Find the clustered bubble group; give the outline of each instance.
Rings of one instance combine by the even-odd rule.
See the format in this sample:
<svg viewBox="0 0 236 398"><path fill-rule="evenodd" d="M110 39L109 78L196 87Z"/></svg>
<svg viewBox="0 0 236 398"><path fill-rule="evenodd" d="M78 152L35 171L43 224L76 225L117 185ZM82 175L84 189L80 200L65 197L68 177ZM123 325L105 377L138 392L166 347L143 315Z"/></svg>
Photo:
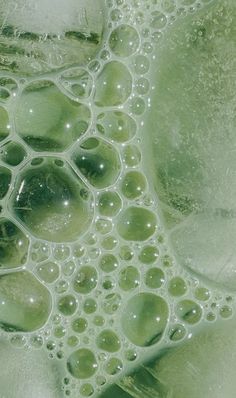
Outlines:
<svg viewBox="0 0 236 398"><path fill-rule="evenodd" d="M163 230L156 199L152 197L148 179L144 172L141 138L145 133L144 116L148 108L153 84L150 74L150 67L155 50L167 27L180 17L197 10L207 1L183 0L179 1L165 0L108 0L106 4L108 22L103 45L94 59L82 66L73 66L46 76L21 79L1 71L0 84L0 273L0 326L5 337L9 338L13 345L37 349L45 347L50 359L57 358L63 365L62 387L65 395L87 397L97 393L130 363L136 361L151 346L162 344L175 344L185 338L202 319L212 323L218 315L224 319L232 317L231 299L207 287L176 264L168 248L168 241Z"/></svg>

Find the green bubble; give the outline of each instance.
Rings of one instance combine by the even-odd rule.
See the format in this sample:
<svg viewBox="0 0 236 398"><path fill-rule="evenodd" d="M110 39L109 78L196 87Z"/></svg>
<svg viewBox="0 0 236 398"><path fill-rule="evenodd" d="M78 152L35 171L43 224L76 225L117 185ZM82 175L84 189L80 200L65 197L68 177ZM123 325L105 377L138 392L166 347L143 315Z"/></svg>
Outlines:
<svg viewBox="0 0 236 398"><path fill-rule="evenodd" d="M74 319L72 323L72 330L77 333L83 333L86 329L88 325L88 323L86 319L82 318L76 318L78 319Z"/></svg>
<svg viewBox="0 0 236 398"><path fill-rule="evenodd" d="M105 188L113 184L117 179L120 173L121 165L119 155L117 151L114 147L103 140L96 138L89 138L81 144L75 151L72 157L75 164L78 168L91 185L98 189Z"/></svg>
<svg viewBox="0 0 236 398"><path fill-rule="evenodd" d="M86 379L92 377L95 373L98 367L97 362L95 356L91 350L83 348L73 352L69 357L67 361L67 366L68 370L72 376L78 379Z"/></svg>
<svg viewBox="0 0 236 398"><path fill-rule="evenodd" d="M124 175L121 186L121 190L124 196L129 199L135 199L141 196L144 192L146 188L146 180L144 176L141 172L137 171L131 171L127 173Z"/></svg>
<svg viewBox="0 0 236 398"><path fill-rule="evenodd" d="M151 268L146 272L145 279L145 283L148 287L153 289L160 288L163 284L165 281L165 276L163 271L159 268Z"/></svg>
<svg viewBox="0 0 236 398"><path fill-rule="evenodd" d="M185 327L181 324L175 324L177 325L173 325L170 330L170 340L173 341L178 341L182 340L185 336L186 335L186 331Z"/></svg>
<svg viewBox="0 0 236 398"><path fill-rule="evenodd" d="M162 337L167 324L169 313L168 306L165 300L159 296L151 293L139 293L128 300L122 315L122 325L123 331L127 338L134 344L141 347L150 346L158 342Z"/></svg>
<svg viewBox="0 0 236 398"><path fill-rule="evenodd" d="M42 158L42 162L38 165L34 166L27 166L22 173L20 173L16 182L16 187L11 197L11 206L15 215L30 231L34 236L51 241L58 242L72 241L77 239L89 226L92 220L92 198L85 185L82 180L78 177L66 162L62 165L57 163L57 158L47 157L49 158ZM81 198L81 190L86 190L88 193L88 199Z"/></svg>
<svg viewBox="0 0 236 398"><path fill-rule="evenodd" d="M154 233L156 229L157 225L157 220L155 214L151 211L144 208L138 207L129 207L123 211L120 215L118 219L117 228L119 235L124 239L130 241L142 241L146 240L151 237Z"/></svg>
<svg viewBox="0 0 236 398"><path fill-rule="evenodd" d="M32 274L27 271L20 271L0 276L0 327L9 332L17 331L26 332L30 332L41 328L47 321L51 311L52 304L51 296L49 292Z"/></svg>
<svg viewBox="0 0 236 398"><path fill-rule="evenodd" d="M88 383L84 384L83 384L80 389L80 394L84 397L89 397L94 394L94 389L92 385Z"/></svg>
<svg viewBox="0 0 236 398"><path fill-rule="evenodd" d="M134 145L128 145L124 147L123 152L123 159L125 163L127 166L132 167L136 166L140 163L141 159L141 153L138 147Z"/></svg>
<svg viewBox="0 0 236 398"><path fill-rule="evenodd" d="M117 27L117 28L113 30L109 38L109 45L111 49L114 54L120 57L127 57L135 53L138 48L139 44L140 41L139 36L135 28L134 28L129 25L124 24Z"/></svg>
<svg viewBox="0 0 236 398"><path fill-rule="evenodd" d="M14 223L9 220L5 218L1 218L0 221L0 268L7 268L7 269L20 267L26 262L28 253L29 240L26 236Z"/></svg>
<svg viewBox="0 0 236 398"><path fill-rule="evenodd" d="M70 99L60 92L56 85L50 81L45 81L41 80L30 84L25 88L18 100L15 112L15 123L16 131L30 147L36 151L43 151L60 152L66 149L74 143L81 135L85 133L89 125L91 116L89 108L85 105Z"/></svg>
<svg viewBox="0 0 236 398"><path fill-rule="evenodd" d="M11 180L11 171L5 167L0 166L0 200L4 198L8 191L10 186Z"/></svg>
<svg viewBox="0 0 236 398"><path fill-rule="evenodd" d="M26 158L27 154L23 146L15 142L11 141L9 141L1 147L0 156L1 160L7 164L11 166L16 166L18 165Z"/></svg>
<svg viewBox="0 0 236 398"><path fill-rule="evenodd" d="M105 313L111 315L115 313L117 311L121 304L121 299L122 301L120 294L116 293L111 293L106 296L105 297L102 303L102 307Z"/></svg>
<svg viewBox="0 0 236 398"><path fill-rule="evenodd" d="M119 373L122 370L123 366L122 361L120 359L116 358L110 358L106 364L105 369L107 374L111 375L115 375Z"/></svg>
<svg viewBox="0 0 236 398"><path fill-rule="evenodd" d="M9 134L10 132L10 127L8 114L6 110L1 105L0 108L0 141L4 140Z"/></svg>
<svg viewBox="0 0 236 398"><path fill-rule="evenodd" d="M118 61L111 61L104 66L100 74L97 79L96 83L95 104L100 107L112 106L121 105L127 100L130 95L132 91L132 77L127 67L122 63Z"/></svg>
<svg viewBox="0 0 236 398"><path fill-rule="evenodd" d="M180 296L184 295L187 291L187 287L186 283L182 278L178 277L175 277L170 280L168 289L169 293L173 296Z"/></svg>
<svg viewBox="0 0 236 398"><path fill-rule="evenodd" d="M96 343L99 349L109 352L118 352L121 346L120 341L117 335L111 330L103 330L98 336L96 340Z"/></svg>
<svg viewBox="0 0 236 398"><path fill-rule="evenodd" d="M95 312L97 308L97 304L95 300L91 298L89 298L85 300L83 307L83 309L86 314L91 314Z"/></svg>
<svg viewBox="0 0 236 398"><path fill-rule="evenodd" d="M118 261L116 257L112 254L106 254L102 256L100 260L99 265L102 270L107 273L114 271L118 266Z"/></svg>
<svg viewBox="0 0 236 398"><path fill-rule="evenodd" d="M72 295L67 295L60 298L57 305L58 306L58 310L64 315L66 316L70 316L75 313L75 312L77 308L77 303L75 297Z"/></svg>
<svg viewBox="0 0 236 398"><path fill-rule="evenodd" d="M117 111L108 111L110 112L105 112L98 115L97 120L97 128L100 133L107 138L119 143L123 143L133 138L136 132L137 127L135 122L133 118L132 118L127 114L123 112Z"/></svg>
<svg viewBox="0 0 236 398"><path fill-rule="evenodd" d="M140 282L140 276L138 271L135 267L131 266L129 266L121 270L121 271L119 275L119 285L122 290L127 291L132 290L139 286Z"/></svg>
<svg viewBox="0 0 236 398"><path fill-rule="evenodd" d="M97 279L98 277L96 269L90 266L82 266L78 272L74 280L73 285L75 292L82 294L87 294L89 293L96 287L97 283Z"/></svg>
<svg viewBox="0 0 236 398"><path fill-rule="evenodd" d="M199 287L195 290L194 294L196 298L197 299L201 301L205 301L209 300L210 296L210 292L207 288L201 287Z"/></svg>
<svg viewBox="0 0 236 398"><path fill-rule="evenodd" d="M179 318L185 322L191 325L191 324L195 324L199 322L202 316L202 309L200 305L191 300L184 300L179 302L176 308L176 312Z"/></svg>
<svg viewBox="0 0 236 398"><path fill-rule="evenodd" d="M111 217L116 215L120 210L122 206L122 202L120 197L118 193L110 191L105 191L107 192L104 192L99 195L98 206L99 213L103 216Z"/></svg>
<svg viewBox="0 0 236 398"><path fill-rule="evenodd" d="M47 283L52 283L59 278L59 267L56 263L52 262L47 262L37 266L36 269L38 275L41 279L42 280Z"/></svg>
<svg viewBox="0 0 236 398"><path fill-rule="evenodd" d="M155 262L158 259L159 255L159 251L157 247L155 246L147 245L149 246L144 246L144 247L141 251L139 255L139 260L144 264L151 264Z"/></svg>

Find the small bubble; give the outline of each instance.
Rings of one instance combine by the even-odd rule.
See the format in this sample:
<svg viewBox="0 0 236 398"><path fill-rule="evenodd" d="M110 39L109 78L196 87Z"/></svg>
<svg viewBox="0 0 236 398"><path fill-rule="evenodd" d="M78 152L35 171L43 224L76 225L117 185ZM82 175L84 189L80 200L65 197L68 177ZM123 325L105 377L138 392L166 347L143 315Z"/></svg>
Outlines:
<svg viewBox="0 0 236 398"><path fill-rule="evenodd" d="M141 155L140 151L137 146L133 145L128 145L124 147L123 152L123 159L126 165L130 167L132 167L136 166L140 163L141 159Z"/></svg>
<svg viewBox="0 0 236 398"><path fill-rule="evenodd" d="M177 324L172 326L169 333L170 339L170 340L174 341L178 341L182 340L185 336L186 335L186 331L185 327L181 324Z"/></svg>
<svg viewBox="0 0 236 398"><path fill-rule="evenodd" d="M118 56L123 57L127 57L135 53L138 48L140 40L139 41L139 36L135 28L132 27L124 24L114 29L110 36L109 41L109 45L113 53Z"/></svg>
<svg viewBox="0 0 236 398"><path fill-rule="evenodd" d="M129 362L135 361L137 357L137 353L134 351L136 350L130 349L126 351L125 352L125 356L126 360L131 361Z"/></svg>
<svg viewBox="0 0 236 398"><path fill-rule="evenodd" d="M94 391L94 389L92 385L88 383L84 384L83 384L80 389L80 394L84 397L89 397L93 395Z"/></svg>
<svg viewBox="0 0 236 398"><path fill-rule="evenodd" d="M202 316L202 310L200 306L198 304L191 300L184 300L179 302L176 308L176 312L179 318L189 324L195 324L199 322Z"/></svg>
<svg viewBox="0 0 236 398"><path fill-rule="evenodd" d="M159 288L164 284L165 280L165 276L163 271L159 268L151 268L146 272L145 279L145 283L147 287L154 289Z"/></svg>
<svg viewBox="0 0 236 398"><path fill-rule="evenodd" d="M151 264L155 262L158 259L159 255L159 251L157 247L155 246L147 245L149 246L144 246L139 255L139 260L144 264Z"/></svg>
<svg viewBox="0 0 236 398"><path fill-rule="evenodd" d="M95 300L91 298L89 298L85 300L83 307L83 309L86 314L91 314L95 312L97 308L97 304Z"/></svg>
<svg viewBox="0 0 236 398"><path fill-rule="evenodd" d="M118 267L118 261L116 257L112 254L106 254L102 256L100 260L99 265L102 270L107 273L112 272Z"/></svg>
<svg viewBox="0 0 236 398"><path fill-rule="evenodd" d="M72 326L72 330L77 333L83 333L86 329L88 325L88 323L86 319L82 318L78 318L74 320L73 319Z"/></svg>
<svg viewBox="0 0 236 398"><path fill-rule="evenodd" d="M79 339L75 336L71 335L73 336L69 336L67 340L67 342L68 346L73 347L77 346L79 342Z"/></svg>
<svg viewBox="0 0 236 398"><path fill-rule="evenodd" d="M175 277L170 280L168 288L169 293L173 296L176 297L184 295L187 291L187 286L185 282L182 278L178 277Z"/></svg>
<svg viewBox="0 0 236 398"><path fill-rule="evenodd" d="M96 229L99 233L103 235L108 233L111 232L112 228L112 222L110 220L101 218L98 218L96 221Z"/></svg>
<svg viewBox="0 0 236 398"><path fill-rule="evenodd" d="M150 65L149 59L146 56L142 55L137 55L134 62L134 69L136 73L141 75L145 74L149 71Z"/></svg>
<svg viewBox="0 0 236 398"><path fill-rule="evenodd" d="M115 375L119 373L122 370L123 366L122 361L120 359L116 358L110 358L106 364L105 369L107 373L107 374L111 375Z"/></svg>
<svg viewBox="0 0 236 398"><path fill-rule="evenodd" d="M72 376L78 379L86 379L94 375L97 370L98 365L94 354L91 350L85 348L81 348L73 352L69 357L67 361L67 367Z"/></svg>
<svg viewBox="0 0 236 398"><path fill-rule="evenodd" d="M120 249L119 255L122 260L128 261L132 260L132 259L134 255L133 250L128 246L122 246Z"/></svg>
<svg viewBox="0 0 236 398"><path fill-rule="evenodd" d="M107 330L102 331L98 336L96 340L96 345L97 343L98 348L107 352L115 352L119 351L121 346L120 341L117 335L111 330L107 329Z"/></svg>
<svg viewBox="0 0 236 398"><path fill-rule="evenodd" d="M73 287L76 293L87 294L93 290L96 287L97 283L97 278L98 278L96 269L90 266L82 266L76 276L73 283Z"/></svg>
<svg viewBox="0 0 236 398"><path fill-rule="evenodd" d="M129 266L120 271L119 278L119 285L122 290L127 291L132 290L138 287L140 283L140 276L138 271L135 267L131 266Z"/></svg>
<svg viewBox="0 0 236 398"><path fill-rule="evenodd" d="M142 98L138 97L134 97L130 102L130 109L131 113L138 116L143 114L145 110L146 104L145 106L145 102Z"/></svg>
<svg viewBox="0 0 236 398"><path fill-rule="evenodd" d="M205 301L209 300L210 296L210 291L206 288L202 287L198 287L195 291L194 294L196 299L200 300L201 301Z"/></svg>
<svg viewBox="0 0 236 398"><path fill-rule="evenodd" d="M68 295L61 297L58 302L58 309L63 315L67 316L71 316L76 311L77 307L77 303L75 297L71 295Z"/></svg>
<svg viewBox="0 0 236 398"><path fill-rule="evenodd" d="M222 318L226 319L232 317L233 312L232 308L226 305L225 305L221 307L219 313Z"/></svg>
<svg viewBox="0 0 236 398"><path fill-rule="evenodd" d="M63 265L62 268L62 272L65 276L69 277L70 276L74 273L76 267L74 262L73 261L69 261Z"/></svg>
<svg viewBox="0 0 236 398"><path fill-rule="evenodd" d="M120 210L122 205L122 201L118 193L110 191L102 192L99 196L98 207L99 213L103 216L112 217L116 215Z"/></svg>
<svg viewBox="0 0 236 398"><path fill-rule="evenodd" d="M117 246L118 242L117 238L113 236L109 236L105 238L104 238L101 243L101 244L103 248L103 249L108 250L112 250Z"/></svg>

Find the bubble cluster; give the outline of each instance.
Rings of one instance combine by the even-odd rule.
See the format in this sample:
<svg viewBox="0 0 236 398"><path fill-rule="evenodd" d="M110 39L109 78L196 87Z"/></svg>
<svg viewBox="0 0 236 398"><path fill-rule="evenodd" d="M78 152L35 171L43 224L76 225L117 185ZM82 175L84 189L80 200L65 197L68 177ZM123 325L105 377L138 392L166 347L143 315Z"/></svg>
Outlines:
<svg viewBox="0 0 236 398"><path fill-rule="evenodd" d="M152 70L158 46L164 39L170 27L184 15L194 14L198 7L195 0L177 2L167 0L159 1L145 0L145 8L139 0L107 1L103 12L98 15L92 32L65 31L63 38L68 45L73 42L72 54L66 55L56 37L50 38L62 56L52 62L52 72L33 55L37 73L25 64L19 52L16 71L11 71L14 78L0 68L0 324L0 330L14 347L45 351L49 362L58 367L58 380L63 396L78 397L96 397L126 369L149 352L174 344L180 344L190 332L194 334L200 324L229 319L234 315L234 302L222 292L182 267L171 252L168 233L163 222L163 212L169 228L174 227L180 211L187 216L195 204L184 197L179 202L172 192L172 183L168 185L164 168L160 164L159 179L171 195L171 205L176 210L170 214L168 201L163 211L163 195L157 200L152 184L152 173L147 172L146 162L152 162L146 157L144 142L148 137L146 119L152 106L152 93L159 89ZM23 41L34 40L36 48L41 48L41 39L26 31L32 39L19 36ZM181 169L169 167L168 172L178 179ZM170 155L160 142L160 160ZM89 27L92 23L91 14L87 13ZM186 150L186 166L191 161ZM0 36L8 37L0 28ZM20 73L25 67L26 77ZM180 145L177 136L175 146ZM93 8L98 11L96 1ZM197 166L191 158L193 168ZM79 47L82 55L76 53Z"/></svg>

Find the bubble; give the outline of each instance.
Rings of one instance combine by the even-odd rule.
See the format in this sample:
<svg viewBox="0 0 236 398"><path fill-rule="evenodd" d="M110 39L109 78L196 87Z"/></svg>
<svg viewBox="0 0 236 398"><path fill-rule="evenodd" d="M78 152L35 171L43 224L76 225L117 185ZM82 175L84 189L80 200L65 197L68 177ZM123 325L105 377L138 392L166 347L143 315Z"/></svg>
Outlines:
<svg viewBox="0 0 236 398"><path fill-rule="evenodd" d="M107 138L114 141L118 143L123 143L132 139L136 132L137 128L136 123L133 118L127 114L123 112L119 111L108 111L110 112L105 112L98 115L97 120L97 128L99 132Z"/></svg>
<svg viewBox="0 0 236 398"><path fill-rule="evenodd" d="M233 313L233 312L232 308L227 305L225 305L221 307L219 313L222 318L226 319L232 317Z"/></svg>
<svg viewBox="0 0 236 398"><path fill-rule="evenodd" d="M75 67L75 68L68 69L61 74L60 79L60 83L67 92L72 95L77 99L85 99L89 98L92 92L93 84L93 80L91 75L84 69Z"/></svg>
<svg viewBox="0 0 236 398"><path fill-rule="evenodd" d="M77 258L81 258L84 255L85 251L84 247L83 246L79 244L75 244L73 247L73 256Z"/></svg>
<svg viewBox="0 0 236 398"><path fill-rule="evenodd" d="M142 55L138 55L135 57L134 66L134 71L138 74L142 75L147 73L149 71L150 65L149 59L146 56Z"/></svg>
<svg viewBox="0 0 236 398"><path fill-rule="evenodd" d="M189 324L194 324L198 323L202 316L202 310L200 306L198 304L191 300L184 300L179 302L176 308L176 312L178 317L185 322Z"/></svg>
<svg viewBox="0 0 236 398"><path fill-rule="evenodd" d="M139 286L140 282L140 276L138 271L135 267L131 266L128 266L120 271L119 278L119 285L122 290L127 291L132 290Z"/></svg>
<svg viewBox="0 0 236 398"><path fill-rule="evenodd" d="M58 280L60 281L56 284L55 289L55 290L58 294L62 294L64 293L68 290L69 286L69 283L67 281L63 280Z"/></svg>
<svg viewBox="0 0 236 398"><path fill-rule="evenodd" d="M29 332L34 331L42 327L47 321L51 311L52 304L51 296L47 288L42 285L32 274L27 271L19 271L6 274L0 276L0 327L8 332L18 331L25 332Z"/></svg>
<svg viewBox="0 0 236 398"><path fill-rule="evenodd" d="M124 196L128 199L135 199L141 196L144 192L146 188L146 180L144 176L141 172L137 171L129 171L131 172L127 172L123 178L121 186L121 190Z"/></svg>
<svg viewBox="0 0 236 398"><path fill-rule="evenodd" d="M11 166L16 166L18 165L26 158L27 154L23 146L16 142L10 141L9 141L1 147L0 152L0 157L2 161Z"/></svg>
<svg viewBox="0 0 236 398"><path fill-rule="evenodd" d="M59 339L65 336L66 332L66 331L65 327L61 326L57 326L56 328L55 326L54 332L54 336Z"/></svg>
<svg viewBox="0 0 236 398"><path fill-rule="evenodd" d="M213 312L209 312L206 317L207 321L212 322L216 320L216 316Z"/></svg>
<svg viewBox="0 0 236 398"><path fill-rule="evenodd" d="M106 378L103 376L97 376L96 378L96 382L98 386L103 386L106 382Z"/></svg>
<svg viewBox="0 0 236 398"><path fill-rule="evenodd" d="M141 347L150 346L157 343L162 337L167 324L169 312L167 302L161 297L151 293L139 293L128 300L121 318L123 331L127 338L134 344Z"/></svg>
<svg viewBox="0 0 236 398"><path fill-rule="evenodd" d="M72 330L77 333L83 333L86 329L88 325L88 323L86 319L84 318L77 318L73 320L72 325Z"/></svg>
<svg viewBox="0 0 236 398"><path fill-rule="evenodd" d="M104 235L105 234L110 233L112 229L112 222L110 220L102 218L98 218L96 221L96 228L99 233Z"/></svg>
<svg viewBox="0 0 236 398"><path fill-rule="evenodd" d="M0 142L6 138L9 135L10 129L9 119L8 114L4 107L0 106Z"/></svg>
<svg viewBox="0 0 236 398"><path fill-rule="evenodd" d="M98 138L93 138L91 137L82 143L76 150L73 155L73 159L80 172L81 172L91 185L98 189L105 188L113 184L117 179L120 173L121 165L119 155L117 151L113 146Z"/></svg>
<svg viewBox="0 0 236 398"><path fill-rule="evenodd" d="M75 291L76 292L82 294L87 294L89 293L96 287L97 283L97 279L98 277L96 269L90 266L82 266L79 270L73 282L73 287Z"/></svg>
<svg viewBox="0 0 236 398"><path fill-rule="evenodd" d="M37 266L36 269L37 274L41 279L43 281L47 283L52 283L58 279L59 275L59 267L56 263L52 262L47 262Z"/></svg>
<svg viewBox="0 0 236 398"><path fill-rule="evenodd" d="M42 336L36 335L32 336L31 336L30 340L30 344L31 344L33 348L38 349L40 349L41 348L43 344L43 340Z"/></svg>
<svg viewBox="0 0 236 398"><path fill-rule="evenodd" d="M70 248L64 245L59 245L57 246L56 246L53 252L54 258L59 261L63 261L67 259L69 257L70 253Z"/></svg>
<svg viewBox="0 0 236 398"><path fill-rule="evenodd" d="M147 245L149 246L144 246L139 255L139 260L144 264L151 264L155 262L158 259L159 255L159 251L157 247L155 246Z"/></svg>
<svg viewBox="0 0 236 398"><path fill-rule="evenodd" d="M140 151L137 146L133 145L128 145L124 147L123 152L123 159L126 165L130 167L134 167L138 165L140 163L141 159L141 155Z"/></svg>
<svg viewBox="0 0 236 398"><path fill-rule="evenodd" d="M62 272L65 276L69 277L70 276L74 273L76 267L74 261L69 261L63 265L62 268Z"/></svg>
<svg viewBox="0 0 236 398"><path fill-rule="evenodd" d="M97 347L100 349L111 353L119 351L121 346L120 341L117 335L111 330L107 329L107 330L102 331L98 336L96 340Z"/></svg>
<svg viewBox="0 0 236 398"><path fill-rule="evenodd" d="M75 351L70 355L67 362L67 366L68 370L72 376L78 379L86 379L93 376L94 375L96 371L98 366L97 363L95 356L91 350L83 348Z"/></svg>
<svg viewBox="0 0 236 398"><path fill-rule="evenodd" d="M107 273L112 272L116 270L119 264L117 258L112 254L106 254L102 256L99 262L99 266L102 270L103 271Z"/></svg>
<svg viewBox="0 0 236 398"><path fill-rule="evenodd" d="M125 352L125 359L131 362L135 360L136 360L137 356L137 353L134 351L136 350L130 349L126 351Z"/></svg>
<svg viewBox="0 0 236 398"><path fill-rule="evenodd" d="M117 238L113 236L109 236L105 238L104 238L101 243L102 247L106 250L112 250L117 246L118 242Z"/></svg>
<svg viewBox="0 0 236 398"><path fill-rule="evenodd" d="M122 202L120 197L118 193L110 191L105 191L107 192L103 192L99 195L98 202L98 207L99 213L103 216L112 217L116 215L120 210L122 206Z"/></svg>
<svg viewBox="0 0 236 398"><path fill-rule="evenodd" d="M143 114L145 110L145 102L142 98L138 97L134 97L130 102L130 109L131 113L138 116Z"/></svg>
<svg viewBox="0 0 236 398"><path fill-rule="evenodd" d="M169 333L170 335L170 340L176 342L181 340L185 337L186 333L186 329L185 328L182 324L177 324L172 326Z"/></svg>
<svg viewBox="0 0 236 398"><path fill-rule="evenodd" d="M11 337L10 341L12 345L18 348L21 348L25 346L26 344L26 338L24 336L18 335L14 335L16 336Z"/></svg>
<svg viewBox="0 0 236 398"><path fill-rule="evenodd" d="M143 95L147 94L148 90L149 92L150 85L148 79L144 78L141 78L136 81L136 89L138 94Z"/></svg>
<svg viewBox="0 0 236 398"><path fill-rule="evenodd" d="M113 30L109 38L109 44L110 48L114 54L120 57L127 57L135 53L139 46L140 40L139 41L139 36L135 28L134 28L129 25L124 24L117 27L117 28Z"/></svg>
<svg viewBox="0 0 236 398"><path fill-rule="evenodd" d="M15 112L15 125L16 131L30 147L36 151L42 151L59 152L65 150L75 142L81 135L85 133L89 126L91 114L89 108L85 105L77 101L73 101L61 93L55 84L50 81L44 81L40 80L30 84L22 93L18 100Z"/></svg>
<svg viewBox="0 0 236 398"><path fill-rule="evenodd" d="M96 84L95 100L95 104L100 107L113 106L121 105L127 100L130 95L132 91L132 76L129 71L127 67L122 63L118 61L111 61L104 66L100 74L97 79Z"/></svg>
<svg viewBox="0 0 236 398"><path fill-rule="evenodd" d="M105 313L106 313L110 315L114 314L117 311L121 304L121 298L120 294L116 293L111 293L106 296L105 297L102 303L102 307Z"/></svg>
<svg viewBox="0 0 236 398"><path fill-rule="evenodd" d="M115 375L119 373L122 370L123 366L122 361L120 359L116 358L110 358L106 364L105 369L105 370L107 374L111 375Z"/></svg>
<svg viewBox="0 0 236 398"><path fill-rule="evenodd" d="M68 346L73 348L74 347L78 345L79 341L79 339L75 336L72 335L68 337L67 342Z"/></svg>
<svg viewBox="0 0 236 398"><path fill-rule="evenodd" d="M118 219L117 230L120 236L124 239L130 241L144 241L153 235L157 227L157 222L155 214L149 210L139 207L129 207L122 211Z"/></svg>
<svg viewBox="0 0 236 398"><path fill-rule="evenodd" d="M29 240L26 236L14 223L9 220L5 218L1 218L0 221L0 267L6 269L16 268L21 266L26 263L28 252Z"/></svg>
<svg viewBox="0 0 236 398"><path fill-rule="evenodd" d="M53 341L51 340L47 342L46 346L49 351L51 351L55 350L56 346L56 343Z"/></svg>
<svg viewBox="0 0 236 398"><path fill-rule="evenodd" d="M159 288L164 284L165 280L165 276L163 271L159 268L151 268L146 272L145 279L145 284L150 288L154 289Z"/></svg>
<svg viewBox="0 0 236 398"><path fill-rule="evenodd" d="M93 322L95 326L102 327L104 325L105 321L105 320L102 316L98 315L96 315L93 320Z"/></svg>
<svg viewBox="0 0 236 398"><path fill-rule="evenodd" d="M159 11L153 11L151 14L151 19L150 26L155 29L162 29L166 26L167 22L167 19L165 15Z"/></svg>
<svg viewBox="0 0 236 398"><path fill-rule="evenodd" d="M106 290L110 290L114 288L115 287L115 283L114 280L113 280L109 277L107 276L104 280L102 284L102 287Z"/></svg>
<svg viewBox="0 0 236 398"><path fill-rule="evenodd" d="M124 245L125 246L121 246L120 250L119 255L122 260L128 261L132 260L132 259L134 255L134 254L132 250L133 249L128 246Z"/></svg>
<svg viewBox="0 0 236 398"><path fill-rule="evenodd" d="M197 287L194 293L195 297L195 298L201 301L205 301L209 300L210 296L210 291L206 288L202 287L198 287L198 289Z"/></svg>
<svg viewBox="0 0 236 398"><path fill-rule="evenodd" d="M187 291L187 286L184 280L180 277L175 277L170 280L168 288L169 293L173 296L176 297L184 295Z"/></svg>
<svg viewBox="0 0 236 398"><path fill-rule="evenodd" d="M74 296L72 295L67 295L60 298L57 305L58 309L62 314L66 316L70 316L75 313L75 312L77 308L77 302Z"/></svg>
<svg viewBox="0 0 236 398"><path fill-rule="evenodd" d="M91 314L95 312L97 308L97 304L95 300L91 298L89 298L85 300L83 307L83 309L86 314Z"/></svg>
<svg viewBox="0 0 236 398"><path fill-rule="evenodd" d="M80 394L84 397L89 397L94 394L94 389L92 385L88 383L84 384L83 384L80 389Z"/></svg>
<svg viewBox="0 0 236 398"><path fill-rule="evenodd" d="M110 17L112 21L117 22L122 19L122 14L120 10L118 9L113 9L112 11L111 9Z"/></svg>
<svg viewBox="0 0 236 398"><path fill-rule="evenodd" d="M44 162L36 167L27 167L19 176L16 184L16 188L11 197L11 205L15 215L30 231L34 236L51 241L60 242L71 241L77 239L89 226L92 220L91 199L91 194L88 200L83 200L80 195L81 188L87 189L85 185L82 181L67 164L62 168L57 167L54 162L54 158L44 158Z"/></svg>
<svg viewBox="0 0 236 398"><path fill-rule="evenodd" d="M2 200L6 195L9 189L11 181L11 172L8 168L1 166L0 167L0 200Z"/></svg>

